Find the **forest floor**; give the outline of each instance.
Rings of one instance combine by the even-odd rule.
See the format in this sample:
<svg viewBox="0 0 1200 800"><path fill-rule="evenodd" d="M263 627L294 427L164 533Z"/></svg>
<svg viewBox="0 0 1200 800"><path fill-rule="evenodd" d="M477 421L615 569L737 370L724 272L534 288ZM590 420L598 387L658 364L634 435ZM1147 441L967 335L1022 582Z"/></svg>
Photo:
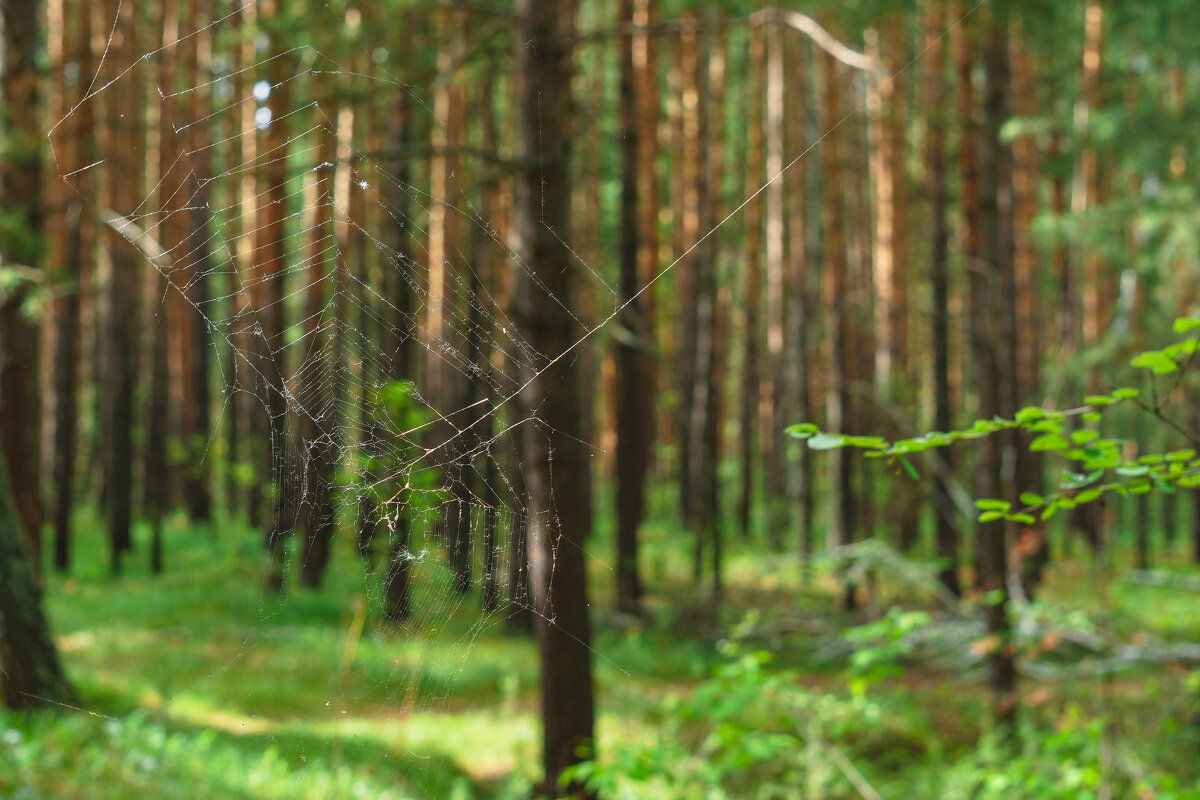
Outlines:
<svg viewBox="0 0 1200 800"><path fill-rule="evenodd" d="M460 599L435 580L416 584L413 621L398 631L377 623L378 579L366 580L347 544L337 553L321 591L291 587L284 598L265 598L260 587L258 535L246 527L195 529L178 517L166 526L166 574L150 575L140 548L119 580L110 578L99 524L87 517L82 519L75 575L49 578L48 604L64 659L81 696L80 709L27 717L0 712L0 798L416 798L529 797L537 766L537 659L531 638L506 634L504 613L480 614L477 593ZM617 743L657 740L662 716L696 688L724 660L717 643L754 608L753 639L781 663L796 667L807 687L847 695L863 689L847 676L845 655L830 655L829 644L850 621L834 612L835 582L823 576L801 592L797 562L734 543L727 567L728 591L719 612L692 584L686 542L677 531L650 526L645 547L646 583L653 588L645 621L611 613L610 549L602 531L591 553L600 752ZM983 729L980 677L953 675L930 665L876 682L870 690L884 712L857 741L854 757L881 792L919 785L923 775L974 747ZM1069 561L1055 567L1046 592L1070 608L1096 611L1135 638L1141 633L1195 642L1200 632L1200 611L1194 595L1117 582L1098 592L1094 570ZM1184 718L1186 669L1170 667L1108 680L1106 692L1114 717L1142 715L1141 730ZM1095 701L1097 682L1065 680L1026 688L1026 701L1045 716L1084 715ZM875 598L882 605L905 596L901 586L892 595Z"/></svg>

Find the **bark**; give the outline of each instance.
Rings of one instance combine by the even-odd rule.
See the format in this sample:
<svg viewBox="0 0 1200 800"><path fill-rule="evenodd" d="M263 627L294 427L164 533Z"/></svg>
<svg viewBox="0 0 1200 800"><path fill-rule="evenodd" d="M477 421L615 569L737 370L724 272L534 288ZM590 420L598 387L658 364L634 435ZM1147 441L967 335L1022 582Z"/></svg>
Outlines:
<svg viewBox="0 0 1200 800"><path fill-rule="evenodd" d="M43 219L38 57L39 25L38 4L22 0L5 0L0 7L3 17L4 60L2 117L6 143L4 163L0 167L0 192L4 206L13 217L7 224L12 228L0 241L4 262L39 271ZM0 333L6 344L0 356L0 447L11 471L11 490L30 550L34 574L40 577L42 544L41 452L40 341L38 324L22 309L31 285L23 283L0 296Z"/></svg>
<svg viewBox="0 0 1200 800"><path fill-rule="evenodd" d="M947 135L945 67L946 57L943 35L946 17L944 0L929 0L926 22L926 70L925 105L928 110L927 167L930 207L930 278L932 297L934 427L940 431L950 431L954 424L950 376L950 300L948 198L946 168L946 141ZM958 572L960 532L957 521L957 512L948 487L942 477L935 477L936 549L939 564L939 581L954 595L961 594ZM952 475L956 458L951 448L941 448L935 456L942 459L945 475Z"/></svg>
<svg viewBox="0 0 1200 800"><path fill-rule="evenodd" d="M1000 129L1010 114L1009 17L1006 8L992 7L984 37L983 56L987 74L980 152L980 219L982 230L981 260L971 274L972 347L979 390L979 417L989 419L996 415L1013 415L1012 391L1006 376L1013 375L1011 360L1012 327L1011 164L1007 148L1000 142ZM985 623L992 644L987 659L994 714L999 724L1012 725L1017 711L1016 675L1008 611L1008 551L1003 523L982 523L978 528L979 586L985 597ZM982 497L1001 497L1004 440L996 436L980 439Z"/></svg>
<svg viewBox="0 0 1200 800"><path fill-rule="evenodd" d="M213 132L203 124L192 124L187 144L189 176L186 193L189 199L187 295L190 301L185 322L189 327L189 360L184 365L192 398L190 424L183 429L187 460L183 477L183 497L191 520L206 522L211 519L212 511L210 460L207 455L211 430L211 405L212 395L210 371L211 356L208 319L213 316L209 274L213 269L210 247L209 212L209 184L202 179L213 174L209 145ZM211 0L193 0L191 8L195 47L191 76L187 119L199 122L209 111L211 99L206 82L210 73L212 34L210 25L212 19Z"/></svg>
<svg viewBox="0 0 1200 800"><path fill-rule="evenodd" d="M51 476L54 488L54 566L60 573L70 570L72 535L71 516L75 495L75 469L78 450L79 376L80 341L82 336L82 293L87 233L82 202L64 191L61 221L64 243L61 251L64 291L55 304L55 335L53 365L54 416ZM76 111L74 124L64 131L63 172L70 172L94 162L95 142L92 133L95 103L87 103ZM75 31L68 31L60 2L57 21L63 39L60 55L64 60L69 49L82 75L94 74L91 44L90 14L78 14ZM68 91L60 71L56 119L67 111ZM93 189L92 175L80 175L76 180L79 197L90 197Z"/></svg>
<svg viewBox="0 0 1200 800"><path fill-rule="evenodd" d="M833 377L826 396L826 423L829 430L840 431L845 427L850 398L847 297L849 293L844 196L844 170L842 133L834 128L842 116L842 76L836 58L824 51L818 56L822 93L822 128L831 131L822 144L821 165L825 180L821 196L824 249L824 301L829 317L829 372ZM855 524L855 501L852 489L852 465L848 454L841 448L829 453L830 479L830 530L836 543L843 546L851 543ZM850 611L855 604L855 585L847 579L843 601Z"/></svg>
<svg viewBox="0 0 1200 800"><path fill-rule="evenodd" d="M150 374L150 394L146 409L144 504L151 528L150 567L156 575L163 570L162 522L168 507L167 421L171 406L170 390L174 382L169 372L170 319L187 312L172 298L170 282L171 265L164 261L147 270L147 286L152 306ZM181 206L186 207L188 200L182 195L183 181L175 168L180 152L173 125L175 103L171 96L175 89L178 63L179 0L166 0L162 5L162 21L159 85L165 88L165 97L160 107L158 123L159 179L156 199L160 213L157 220L156 236L172 257L186 257L182 243Z"/></svg>
<svg viewBox="0 0 1200 800"><path fill-rule="evenodd" d="M7 465L0 459L0 695L7 706L14 709L27 709L74 702L75 694L64 673L45 613L20 518L11 494ZM8 347L8 340L2 340L0 346Z"/></svg>
<svg viewBox="0 0 1200 800"><path fill-rule="evenodd" d="M753 498L756 474L760 394L759 388L760 304L762 279L760 258L762 233L762 203L756 199L750 202L743 211L746 228L745 235L744 340L740 394L740 448L741 474L738 516L743 539L751 535ZM763 105L764 39L762 26L754 25L750 30L749 59L750 71L747 88L747 118L746 195L759 191L765 171L763 160Z"/></svg>
<svg viewBox="0 0 1200 800"><path fill-rule="evenodd" d="M414 289L403 269L412 262L410 254L413 232L409 228L411 205L408 187L412 179L408 160L401 159L391 171L395 179L387 182L385 200L388 210L387 240L388 254L397 266L384 269L384 290L391 313L386 318L382 339L382 386L391 381L415 379L416 349L419 333L412 321L417 313L417 303ZM409 498L406 493L400 493L393 508L386 509L388 541L387 567L384 576L384 617L394 622L405 620L410 613L411 523L406 508ZM389 121L389 138L398 150L414 141L410 98L403 92L396 97ZM383 447L380 457L392 452ZM384 435L382 429L374 438Z"/></svg>
<svg viewBox="0 0 1200 800"><path fill-rule="evenodd" d="M770 181L766 188L766 224L765 249L767 320L767 360L762 392L764 398L763 421L764 432L763 443L766 479L768 539L773 550L782 551L787 516L786 495L787 469L784 460L783 420L785 395L784 366L785 315L784 234L784 177L780 174L783 168L784 124L784 72L783 29L781 23L774 21L766 26L766 83L765 180Z"/></svg>
<svg viewBox="0 0 1200 800"><path fill-rule="evenodd" d="M800 159L788 172L788 192L792 198L789 226L788 302L785 311L787 322L786 348L793 356L785 360L786 407L792 416L784 422L807 422L813 420L812 386L813 378L809 344L813 286L816 277L813 235L817 228L809 223L810 195L810 177L806 159ZM790 52L787 71L791 76L787 97L790 143L789 152L801 154L814 137L810 112L811 75L808 42L797 34ZM810 567L813 544L813 479L812 450L802 443L789 440L792 452L788 480L788 498L796 510L797 547L806 575Z"/></svg>
<svg viewBox="0 0 1200 800"><path fill-rule="evenodd" d="M696 382L697 317L698 313L697 284L698 263L705 257L704 248L695 247L701 234L701 172L700 149L703 94L699 85L698 16L692 12L680 34L678 54L680 125L678 148L680 186L676 206L680 215L677 239L678 262L674 271L678 284L679 320L675 356L678 399L677 409L678 475L680 518L686 526L694 519L697 490L693 483L696 472L694 464L697 454L692 451L698 434L693 432Z"/></svg>
<svg viewBox="0 0 1200 800"><path fill-rule="evenodd" d="M643 350L649 346L647 332L640 316L640 304L636 297L639 287L639 230L640 129L637 123L638 105L632 35L621 37L618 42L620 83L621 175L622 184L618 254L620 269L620 301L625 307L620 321L627 335L616 344L617 419L616 424L615 495L617 528L616 539L616 606L627 613L639 613L641 591L638 563L638 529L643 516L645 491L644 423L647 418L641 407L644 400L640 384L643 371ZM634 0L620 0L618 7L618 26L633 25Z"/></svg>
<svg viewBox="0 0 1200 800"><path fill-rule="evenodd" d="M284 280L288 259L285 217L288 190L287 155L289 148L285 114L288 108L288 65L286 56L278 55L270 61L269 80L275 88L266 104L273 112L272 121L265 133L265 145L257 160L266 185L262 190L257 211L256 244L251 274L255 329L253 333L253 357L257 382L255 396L263 401L267 417L267 446L262 464L274 487L270 513L264 520L264 543L268 561L264 587L270 593L283 592L286 575L286 544L296 524L300 491L294 442L289 441L288 420L290 409L285 381L284 316ZM275 24L276 0L260 0L259 11L267 26Z"/></svg>
<svg viewBox="0 0 1200 800"><path fill-rule="evenodd" d="M301 439L301 467L304 471L304 508L300 518L305 533L300 556L300 578L302 585L312 588L319 586L329 555L335 521L333 487L335 460L333 436L340 410L336 400L330 404L325 382L326 376L340 382L339 370L341 366L335 359L335 339L339 339L338 318L334 310L334 296L340 289L339 280L332 274L340 270L340 245L333 236L333 213L337 204L335 170L339 168L337 131L322 128L315 133L319 138L314 167L306 176L304 226L309 232L305 282L306 300L303 347L304 360L314 362L304 369L299 426ZM330 103L328 82L318 79L314 84L319 103Z"/></svg>
<svg viewBox="0 0 1200 800"><path fill-rule="evenodd" d="M111 270L105 341L107 352L104 395L110 441L107 450L106 477L111 568L114 573L120 573L123 553L132 549L134 392L137 383L138 333L141 258L131 242L109 229ZM118 80L110 90L107 111L116 146L107 177L113 208L119 214L130 216L140 201L142 166L139 159L137 142L145 135L139 114L126 113L126 109L142 107L140 85L136 69ZM110 19L115 19L120 35L115 38L110 58L113 64L130 64L136 57L136 26L134 9L130 4L109 0Z"/></svg>
<svg viewBox="0 0 1200 800"><path fill-rule="evenodd" d="M568 250L561 240L569 234L571 129L571 46L574 10L571 3L538 3L521 0L516 5L515 69L526 74L517 103L519 133L527 148L541 153L538 163L525 164L517 179L526 185L521 199L528 204L540 197L540 215L531 207L525 213L540 223L530 228L522 255L533 280L523 300L521 317L530 347L555 361L541 364L541 371L528 376L522 399L524 407L545 424L524 426L524 463L529 491L529 536L541 668L545 795L587 797L592 794L577 782L560 788L559 778L565 768L592 754L594 739L594 708L584 546L590 524L590 509L585 506L589 478L588 455L579 439L584 430L579 380L567 351L576 341L577 331L569 314L576 277ZM536 115L537 108L555 109L552 115Z"/></svg>

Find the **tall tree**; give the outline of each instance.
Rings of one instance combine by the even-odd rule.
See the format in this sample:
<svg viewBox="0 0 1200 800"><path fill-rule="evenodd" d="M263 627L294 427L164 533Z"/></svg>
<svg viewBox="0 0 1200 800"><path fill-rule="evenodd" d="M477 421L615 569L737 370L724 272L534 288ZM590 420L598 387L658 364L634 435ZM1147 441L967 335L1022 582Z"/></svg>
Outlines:
<svg viewBox="0 0 1200 800"><path fill-rule="evenodd" d="M784 348L786 323L784 191L784 111L785 83L783 23L774 16L766 25L766 81L765 164L766 200L765 264L766 270L766 372L762 382L764 439L764 463L766 470L766 490L768 539L773 550L782 550L787 514L786 496L787 470L784 459L784 441L782 432L785 412Z"/></svg>
<svg viewBox="0 0 1200 800"><path fill-rule="evenodd" d="M849 317L847 311L847 300L849 293L844 195L844 164L842 132L836 129L842 117L843 76L835 57L823 49L819 58L822 99L821 128L831 131L822 144L821 165L824 177L821 199L824 255L823 270L823 301L828 312L829 344L828 366L833 381L826 396L826 424L832 430L843 430L850 410L849 349ZM831 531L835 542L843 547L852 541L855 523L855 501L852 484L852 462L843 450L835 450L830 455L830 490ZM855 585L848 580L845 587L844 605L854 607Z"/></svg>
<svg viewBox="0 0 1200 800"><path fill-rule="evenodd" d="M743 210L745 225L745 257L744 309L742 369L740 392L740 453L741 469L738 517L743 537L749 537L756 471L758 467L756 452L760 406L760 385L759 368L761 283L762 204L756 197ZM749 67L746 89L747 102L746 193L751 195L760 189L765 171L763 160L763 109L764 37L762 23L751 26L748 57Z"/></svg>
<svg viewBox="0 0 1200 800"><path fill-rule="evenodd" d="M0 8L3 18L3 103L0 113L3 125L5 159L0 169L0 202L9 216L0 235L0 255L4 266L17 274L16 288L6 290L0 300L0 334L7 344L0 356L0 447L12 473L12 492L30 550L34 572L40 576L41 554L42 503L40 481L40 341L38 321L28 316L25 304L31 289L40 279L43 229L40 103L38 67L39 37L39 3L28 0L5 0Z"/></svg>
<svg viewBox="0 0 1200 800"><path fill-rule="evenodd" d="M538 224L530 226L521 255L531 277L521 311L529 346L546 358L523 388L523 404L542 424L524 426L524 467L529 490L528 507L529 539L541 667L544 765L547 795L590 796L577 781L559 789L562 770L591 753L594 741L594 708L584 546L590 526L590 508L586 507L589 458L580 440L583 429L579 380L568 351L575 344L577 332L570 314L576 276L566 241L570 225L571 95L574 4L516 0L515 70L525 75L517 101L519 133L529 151L541 157L522 164L518 180L525 184L521 199L532 206L524 213ZM537 113L552 108L554 114Z"/></svg>
<svg viewBox="0 0 1200 800"><path fill-rule="evenodd" d="M616 369L617 397L616 422L615 497L617 524L616 547L616 603L620 610L633 613L639 612L641 591L638 560L638 530L643 516L645 485L644 424L648 419L641 407L644 400L640 386L643 370L643 352L649 341L640 313L639 290L639 182L642 172L639 162L642 151L638 115L640 106L634 59L634 33L625 34L625 29L633 27L634 0L619 0L617 17L621 32L618 42L620 84L621 174L620 239L618 249L620 268L620 301L625 307L621 320L623 337L617 341Z"/></svg>
<svg viewBox="0 0 1200 800"><path fill-rule="evenodd" d="M285 23L276 0L258 0L259 19L270 35L274 56L268 60L268 79L272 87L266 107L272 112L266 126L264 146L255 165L262 174L265 186L255 197L258 202L253 263L251 267L253 306L253 368L256 379L255 396L262 399L268 423L268 444L262 456L266 474L272 476L271 514L264 519L264 541L268 562L264 585L268 592L281 592L285 586L286 543L295 526L299 504L296 454L288 439L289 391L285 383L284 284L289 258L286 223L289 184L288 161L290 142L287 131L289 103L289 64L283 50L282 34Z"/></svg>
<svg viewBox="0 0 1200 800"><path fill-rule="evenodd" d="M69 570L71 558L71 518L75 497L76 460L78 451L79 374L80 341L82 333L82 287L88 232L82 199L92 197L93 175L84 173L76 178L78 195L73 197L64 180L60 185L62 207L58 210L64 243L58 254L61 258L63 292L55 304L55 332L53 366L53 444L51 476L53 486L54 564L58 571ZM91 46L91 13L78 13L74 27L68 27L63 0L51 4L52 27L58 27L59 59L73 58L81 75L94 75L94 61ZM75 112L73 125L65 123L60 164L64 172L71 172L95 162L94 103L85 103ZM59 71L56 105L51 115L56 124L76 98L72 93L69 101L65 67Z"/></svg>
<svg viewBox="0 0 1200 800"><path fill-rule="evenodd" d="M138 354L138 325L140 302L140 256L121 222L115 217L109 220L110 266L106 335L107 361L104 380L105 418L110 440L106 453L105 484L107 488L111 567L114 573L121 571L123 554L132 549L134 410ZM141 202L142 166L138 154L145 133L140 114L127 113L128 109L142 107L140 71L134 70L117 80L106 94L105 112L114 145L110 171L105 175L107 197L118 216L132 215ZM107 7L115 26L109 63L123 65L133 63L137 56L137 30L135 9L132 4L111 0Z"/></svg>
<svg viewBox="0 0 1200 800"><path fill-rule="evenodd" d="M986 80L980 141L980 186L981 260L970 273L970 288L972 320L971 343L979 394L979 416L984 419L1014 415L1012 353L1014 295L1011 238L1012 183L1011 156L1008 146L1001 141L1001 128L1010 115L1009 12L1004 5L989 8L983 46ZM994 712L998 721L1011 724L1016 712L1016 675L1008 614L1008 552L1004 524L980 523L978 530L979 587L988 599L985 605L985 624L992 643L987 659ZM981 442L981 496L999 497L1002 489L1003 448L1012 442L989 436Z"/></svg>
<svg viewBox="0 0 1200 800"><path fill-rule="evenodd" d="M948 197L946 155L948 121L946 111L946 51L943 35L946 17L945 0L928 0L925 25L925 101L928 131L926 146L926 157L930 223L930 280L932 291L932 308L934 427L941 432L951 430L954 424L950 377L950 301ZM958 577L959 539L956 511L948 483L953 477L954 457L950 448L944 448L934 456L941 459L941 469L935 478L936 550L939 561L939 580L953 595L961 594Z"/></svg>
<svg viewBox="0 0 1200 800"><path fill-rule="evenodd" d="M20 518L12 498L6 464L0 459L0 695L7 706L18 709L73 702L74 692L63 671L44 611ZM0 339L0 349L7 349L9 342Z"/></svg>

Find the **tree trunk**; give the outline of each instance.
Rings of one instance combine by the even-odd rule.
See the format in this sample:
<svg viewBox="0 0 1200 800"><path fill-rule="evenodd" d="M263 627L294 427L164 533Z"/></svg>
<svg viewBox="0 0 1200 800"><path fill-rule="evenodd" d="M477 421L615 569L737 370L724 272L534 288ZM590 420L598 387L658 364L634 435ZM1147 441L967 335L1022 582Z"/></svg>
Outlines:
<svg viewBox="0 0 1200 800"><path fill-rule="evenodd" d="M763 460L766 472L766 489L768 540L773 551L782 551L787 515L786 501L787 469L784 459L783 417L786 385L784 379L785 307L786 296L784 266L784 184L783 169L785 80L782 23L777 19L768 23L766 29L766 83L765 180L770 181L766 188L766 234L765 239L767 347L766 372L761 386L764 399L763 422Z"/></svg>
<svg viewBox="0 0 1200 800"><path fill-rule="evenodd" d="M207 456L211 431L211 398L209 318L213 316L208 275L214 268L210 251L209 183L204 179L213 174L208 146L212 138L212 129L202 124L194 124L189 128L188 155L189 178L186 192L191 204L189 218L187 294L193 308L188 308L185 323L190 325L190 361L182 366L189 374L190 392L193 396L190 426L184 430L187 459L183 477L183 494L189 517L195 521L208 522L212 514L210 460ZM191 65L188 118L197 123L210 112L210 90L206 83L211 72L212 20L211 0L192 0L195 50Z"/></svg>
<svg viewBox="0 0 1200 800"><path fill-rule="evenodd" d="M835 129L843 114L840 99L843 93L842 74L834 57L823 50L819 55L820 74L822 87L822 129L831 131L823 143L821 165L825 178L821 198L825 256L824 269L824 298L830 334L829 369L832 379L826 398L826 424L831 431L841 431L846 423L850 400L847 298L848 294L845 213L843 184L845 171L841 132ZM853 539L855 500L852 489L852 466L848 452L836 448L829 455L831 525L832 539L840 546L849 545ZM851 611L855 601L855 585L847 578L843 602Z"/></svg>
<svg viewBox="0 0 1200 800"><path fill-rule="evenodd" d="M113 573L120 573L123 553L132 549L131 529L133 505L133 424L138 355L138 332L141 258L132 243L110 229L109 233L111 266L108 316L105 345L108 357L105 392L106 417L110 440L107 454L106 477L111 566ZM139 114L126 113L128 109L142 107L142 99L136 70L124 76L113 85L107 106L115 147L107 177L114 211L125 216L133 214L140 201L142 166L137 154L144 131ZM113 64L129 64L136 58L136 15L132 4L109 0L110 19L114 19L120 34L110 55Z"/></svg>
<svg viewBox="0 0 1200 800"><path fill-rule="evenodd" d="M78 449L79 377L80 340L82 335L82 294L87 232L82 202L64 191L61 221L65 246L61 252L65 291L55 304L55 335L53 363L54 425L51 477L54 489L54 566L60 573L70 570L72 536L71 517L75 495L75 468ZM63 172L72 172L95 161L95 142L92 132L95 116L94 103L86 103L76 111L74 124L66 123L64 152L59 163ZM65 61L69 52L83 75L95 74L91 46L90 13L80 13L77 18L77 28L69 33L61 1L58 6L57 21L62 39L60 58ZM53 116L56 122L78 98L72 95L69 101L64 72L59 71L58 106ZM92 197L92 175L82 174L75 179L80 197Z"/></svg>
<svg viewBox="0 0 1200 800"><path fill-rule="evenodd" d="M7 465L0 459L0 694L8 708L23 709L74 702L74 693L62 668L43 608L41 595L36 581L20 519L11 495ZM3 339L0 346L7 350L9 342Z"/></svg>
<svg viewBox="0 0 1200 800"><path fill-rule="evenodd" d="M945 433L953 428L954 422L950 376L950 320L949 229L947 217L949 202L946 179L946 144L947 122L945 109L946 91L945 79L946 53L943 38L946 16L944 0L929 0L925 29L926 105L928 115L927 166L931 229L930 278L932 289L932 329L934 354L934 428ZM961 593L958 572L960 534L955 506L945 479L935 476L936 550L939 563L939 582L957 597ZM941 460L946 475L953 475L955 460L952 448L942 448L933 455Z"/></svg>
<svg viewBox="0 0 1200 800"><path fill-rule="evenodd" d="M264 465L274 487L270 515L264 519L264 543L268 561L264 585L267 592L281 593L285 583L287 541L296 525L300 491L294 443L288 440L289 395L284 379L286 350L283 343L285 278L288 259L285 219L289 192L287 162L289 147L287 128L289 66L286 55L277 53L270 61L270 81L274 88L265 104L274 113L265 133L265 146L257 161L266 185L260 192L261 205L257 210L256 248L251 272L254 298L253 358L257 377L255 396L262 401L267 413L268 437ZM267 25L275 24L276 0L259 0L260 16Z"/></svg>
<svg viewBox="0 0 1200 800"><path fill-rule="evenodd" d="M621 320L625 336L616 344L617 419L616 426L615 493L617 529L616 540L616 605L622 612L639 613L641 589L638 568L638 530L644 511L645 474L644 439L647 432L641 428L647 417L641 407L644 399L640 385L643 369L643 350L649 347L649 337L639 313L639 236L638 193L640 175L640 129L637 123L638 102L632 39L631 35L620 37L618 43L620 82L621 174L622 184L618 254L620 269L620 301L625 307ZM620 0L618 7L618 25L624 27L633 24L633 0Z"/></svg>
<svg viewBox="0 0 1200 800"><path fill-rule="evenodd" d="M584 545L590 525L590 509L585 506L589 476L588 456L580 439L584 429L579 381L568 350L576 343L577 331L569 314L576 280L569 251L562 241L570 233L571 75L574 4L519 0L516 6L515 69L526 74L516 99L520 134L528 151L541 153L536 163L523 163L518 180L525 184L522 200L541 205L526 209L529 221L536 219L521 255L532 277L521 311L526 338L533 351L551 359L526 378L522 405L544 425L524 425L524 467L529 490L528 520L537 632L541 657L545 795L591 796L577 781L560 788L559 778L565 768L593 754L594 708ZM537 114L538 109L554 109L554 114Z"/></svg>
<svg viewBox="0 0 1200 800"><path fill-rule="evenodd" d="M759 371L761 271L762 205L756 197L742 211L745 222L745 268L743 333L744 341L740 394L740 455L741 467L738 518L743 539L751 535L754 487L757 468L758 426L761 396ZM763 160L763 107L764 43L763 26L755 24L751 27L749 49L749 74L746 90L748 111L747 116L746 194L750 195L760 190L765 172Z"/></svg>
<svg viewBox="0 0 1200 800"><path fill-rule="evenodd" d="M3 13L4 65L3 83L4 101L2 112L6 154L0 172L3 205L10 215L0 247L5 262L30 269L29 279L40 269L39 256L43 217L42 201L41 130L39 111L38 43L39 39L38 4L24 0L5 0L0 7ZM32 569L41 579L42 503L40 481L41 381L39 324L25 315L23 307L31 284L23 281L0 297L0 334L7 343L0 359L0 447L12 473L11 489L30 550Z"/></svg>
<svg viewBox="0 0 1200 800"><path fill-rule="evenodd" d="M981 259L970 274L972 324L971 339L979 393L979 417L1012 416L1011 367L1012 328L1010 318L1013 307L1011 233L1011 162L1006 146L1001 143L1000 132L1010 113L1010 82L1008 46L1009 15L1003 7L991 7L982 51L987 73L980 152L980 187ZM990 687L993 695L993 711L998 722L1007 726L1014 721L1017 709L1016 676L1008 615L1008 565L1004 523L980 523L978 537L980 574L978 584L985 597L985 623L992 644L987 656ZM981 496L990 498L1002 496L1005 439L996 436L979 439L981 455Z"/></svg>

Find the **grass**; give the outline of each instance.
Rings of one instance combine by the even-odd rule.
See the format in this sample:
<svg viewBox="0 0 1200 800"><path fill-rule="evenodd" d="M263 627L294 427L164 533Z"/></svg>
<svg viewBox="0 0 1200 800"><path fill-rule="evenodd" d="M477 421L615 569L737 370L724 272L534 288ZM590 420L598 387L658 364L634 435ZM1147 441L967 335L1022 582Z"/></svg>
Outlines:
<svg viewBox="0 0 1200 800"><path fill-rule="evenodd" d="M80 709L29 717L0 712L0 797L29 798L498 798L527 796L538 775L537 658L530 638L504 634L504 614L480 615L477 596L453 597L437 564L421 565L416 574L414 620L397 631L379 624L377 579L366 578L343 537L322 591L291 589L284 598L263 597L258 534L243 526L188 527L182 518L172 518L166 529L167 573L153 577L144 567L145 548L136 551L120 580L109 577L100 524L81 513L75 575L49 578L48 606L68 669L83 698ZM655 739L663 708L691 691L722 658L714 644L752 607L762 612L755 636L784 663L802 666L806 684L845 694L840 665L821 658L815 643L843 622L832 609L836 586L828 575L801 589L795 559L764 556L759 547L733 543L729 557L727 602L718 610L691 583L687 536L665 524L647 526L645 554L649 584L648 620L630 621L611 612L608 532L602 523L591 556L600 747ZM869 761L868 774L882 786L911 787L946 758L971 749L980 734L981 689L976 683L914 672L874 689L884 714L858 742L856 753ZM1101 598L1090 570L1069 562L1053 569L1047 595L1072 606L1104 610L1123 629L1194 640L1200 628L1200 610L1193 597L1113 580ZM1155 714L1178 692L1184 673L1170 670L1158 677L1132 679L1118 693L1128 709ZM1094 685L1064 681L1038 702L1047 714L1088 703Z"/></svg>

